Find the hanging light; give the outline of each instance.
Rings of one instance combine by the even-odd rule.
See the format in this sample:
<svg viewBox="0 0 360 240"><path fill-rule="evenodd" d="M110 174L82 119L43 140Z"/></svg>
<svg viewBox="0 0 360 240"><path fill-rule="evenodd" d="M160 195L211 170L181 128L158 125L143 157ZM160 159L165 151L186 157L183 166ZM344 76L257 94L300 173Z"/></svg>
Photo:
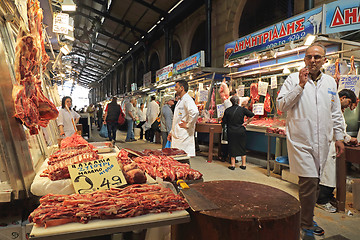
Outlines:
<svg viewBox="0 0 360 240"><path fill-rule="evenodd" d="M288 67L286 67L283 69L283 73L286 74L290 74L291 73Z"/></svg>
<svg viewBox="0 0 360 240"><path fill-rule="evenodd" d="M76 4L71 0L64 0L62 4L62 11L76 11Z"/></svg>

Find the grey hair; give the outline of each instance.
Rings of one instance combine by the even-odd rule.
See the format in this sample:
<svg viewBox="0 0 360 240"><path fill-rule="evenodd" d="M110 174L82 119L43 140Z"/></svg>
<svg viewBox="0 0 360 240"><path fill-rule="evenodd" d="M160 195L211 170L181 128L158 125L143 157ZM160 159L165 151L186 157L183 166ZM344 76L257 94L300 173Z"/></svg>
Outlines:
<svg viewBox="0 0 360 240"><path fill-rule="evenodd" d="M238 105L239 101L239 97L237 95L233 95L230 99L231 102L233 106L236 105Z"/></svg>

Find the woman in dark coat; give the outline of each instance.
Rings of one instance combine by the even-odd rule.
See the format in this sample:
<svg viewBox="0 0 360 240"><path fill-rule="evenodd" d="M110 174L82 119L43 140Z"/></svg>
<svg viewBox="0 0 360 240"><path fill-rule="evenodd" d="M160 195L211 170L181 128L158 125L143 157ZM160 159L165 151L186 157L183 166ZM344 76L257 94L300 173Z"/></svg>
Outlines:
<svg viewBox="0 0 360 240"><path fill-rule="evenodd" d="M222 126L227 125L227 131L228 141L229 155L231 158L231 166L227 167L232 170L236 169L235 168L235 158L240 155L242 159L242 165L239 167L244 170L246 169L246 131L245 127L253 118L254 114L247 109L238 105L239 101L239 97L235 95L230 98L232 106L226 109L222 121ZM248 120L244 123L244 116L248 116Z"/></svg>

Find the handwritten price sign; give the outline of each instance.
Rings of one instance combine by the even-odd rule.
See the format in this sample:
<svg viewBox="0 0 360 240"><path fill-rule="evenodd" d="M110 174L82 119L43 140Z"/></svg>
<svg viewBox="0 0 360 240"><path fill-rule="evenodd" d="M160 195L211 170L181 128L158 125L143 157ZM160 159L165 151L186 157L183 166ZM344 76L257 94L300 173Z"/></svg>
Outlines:
<svg viewBox="0 0 360 240"><path fill-rule="evenodd" d="M121 186L127 184L122 172L117 162L116 157L112 157L105 159L100 159L88 162L76 164L68 166L69 171L72 182L76 193L82 194L92 192L98 190L104 189L108 189Z"/></svg>

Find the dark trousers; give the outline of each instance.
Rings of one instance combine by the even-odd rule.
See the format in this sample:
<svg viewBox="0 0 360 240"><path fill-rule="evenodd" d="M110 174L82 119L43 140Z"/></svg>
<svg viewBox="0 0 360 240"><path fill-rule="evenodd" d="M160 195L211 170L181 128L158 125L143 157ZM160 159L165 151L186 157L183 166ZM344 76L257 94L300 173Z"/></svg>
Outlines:
<svg viewBox="0 0 360 240"><path fill-rule="evenodd" d="M155 131L154 130L150 128L150 130L149 128L146 132L145 130L145 139L151 142L155 141L154 140Z"/></svg>
<svg viewBox="0 0 360 240"><path fill-rule="evenodd" d="M307 229L311 229L313 226L313 222L314 210L316 202L318 198L319 190L319 178L305 177L300 177L299 175L299 197L301 208L301 227Z"/></svg>
<svg viewBox="0 0 360 240"><path fill-rule="evenodd" d="M116 122L107 122L108 136L110 141L112 141L112 140L116 141L116 132L118 127L118 123Z"/></svg>
<svg viewBox="0 0 360 240"><path fill-rule="evenodd" d="M325 204L333 200L334 200L334 196L333 192L335 188L334 187L330 187L326 186L320 184L319 187L320 187L319 194L317 201L318 204Z"/></svg>
<svg viewBox="0 0 360 240"><path fill-rule="evenodd" d="M167 142L168 132L161 132L162 140L162 149L166 147L165 146Z"/></svg>
<svg viewBox="0 0 360 240"><path fill-rule="evenodd" d="M140 128L140 139L144 139L143 138L144 132L143 134L144 131L142 127L143 125L146 121L142 121L135 127Z"/></svg>

